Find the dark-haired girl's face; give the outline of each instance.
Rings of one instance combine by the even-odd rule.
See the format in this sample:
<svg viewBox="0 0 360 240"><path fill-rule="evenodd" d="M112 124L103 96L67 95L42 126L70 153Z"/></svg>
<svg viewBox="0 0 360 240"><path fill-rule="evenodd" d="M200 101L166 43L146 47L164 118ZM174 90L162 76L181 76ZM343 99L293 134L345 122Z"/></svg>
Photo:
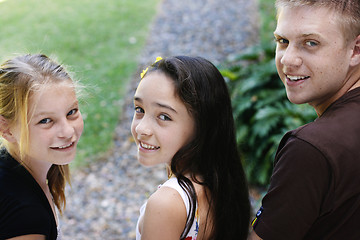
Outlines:
<svg viewBox="0 0 360 240"><path fill-rule="evenodd" d="M176 96L172 80L162 73L157 72L153 72L146 75L141 81L134 96L134 101L135 111L131 127L131 131L138 148L138 159L141 164L147 166L151 166L162 163L170 164L172 159L176 152L193 138L195 124L193 119L190 115L182 101Z"/></svg>

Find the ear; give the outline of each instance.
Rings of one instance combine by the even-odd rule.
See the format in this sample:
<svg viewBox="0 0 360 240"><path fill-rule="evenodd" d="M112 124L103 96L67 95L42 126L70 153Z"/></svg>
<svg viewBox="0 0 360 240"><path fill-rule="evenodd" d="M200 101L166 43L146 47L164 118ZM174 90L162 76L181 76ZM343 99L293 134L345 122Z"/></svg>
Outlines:
<svg viewBox="0 0 360 240"><path fill-rule="evenodd" d="M0 116L0 133L3 138L9 142L16 142L16 139L11 132L10 129L8 122L8 120L1 115Z"/></svg>
<svg viewBox="0 0 360 240"><path fill-rule="evenodd" d="M359 34L355 40L354 39L354 44L353 53L351 58L350 63L351 66L355 66L360 64L360 36Z"/></svg>

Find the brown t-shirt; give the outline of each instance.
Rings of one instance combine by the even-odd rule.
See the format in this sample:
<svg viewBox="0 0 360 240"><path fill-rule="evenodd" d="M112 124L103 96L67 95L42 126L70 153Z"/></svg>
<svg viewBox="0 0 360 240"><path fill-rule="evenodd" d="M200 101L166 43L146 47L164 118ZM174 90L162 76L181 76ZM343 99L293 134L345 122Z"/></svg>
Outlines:
<svg viewBox="0 0 360 240"><path fill-rule="evenodd" d="M347 93L331 105L320 118L313 122L287 133L283 138L279 146L274 163L274 168L268 192L264 198L254 226L255 231L262 239L337 239L360 239L360 96L360 87Z"/></svg>

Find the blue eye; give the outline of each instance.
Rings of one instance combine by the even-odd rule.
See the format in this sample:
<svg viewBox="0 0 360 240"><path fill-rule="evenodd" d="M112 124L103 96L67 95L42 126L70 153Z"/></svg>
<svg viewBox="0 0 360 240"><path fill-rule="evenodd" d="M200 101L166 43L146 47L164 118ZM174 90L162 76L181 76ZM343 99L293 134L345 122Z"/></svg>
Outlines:
<svg viewBox="0 0 360 240"><path fill-rule="evenodd" d="M313 47L318 45L317 42L311 41L307 41L305 44L308 46Z"/></svg>
<svg viewBox="0 0 360 240"><path fill-rule="evenodd" d="M70 111L69 112L67 115L68 116L73 115L77 113L78 109L73 109Z"/></svg>
<svg viewBox="0 0 360 240"><path fill-rule="evenodd" d="M46 124L51 122L51 119L50 118L46 118L41 120L40 119L39 124Z"/></svg>

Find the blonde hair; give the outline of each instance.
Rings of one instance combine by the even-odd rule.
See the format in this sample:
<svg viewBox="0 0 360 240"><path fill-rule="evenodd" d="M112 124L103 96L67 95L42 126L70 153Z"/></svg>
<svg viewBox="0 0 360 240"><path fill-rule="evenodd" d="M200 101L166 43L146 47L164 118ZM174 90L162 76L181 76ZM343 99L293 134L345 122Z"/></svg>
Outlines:
<svg viewBox="0 0 360 240"><path fill-rule="evenodd" d="M16 160L22 163L29 149L29 133L28 124L31 118L29 115L29 99L32 93L37 90L42 86L49 84L60 83L68 83L69 81L76 86L76 84L72 79L64 67L49 58L45 55L39 54L33 55L29 54L16 57L5 62L0 67L0 115L6 119L9 125L19 124L20 128L20 141L18 149L13 149L12 145L5 138L1 139L1 146L5 147L13 156L17 158ZM48 184L49 188L55 203L61 214L66 205L65 190L66 182L70 183L69 165L57 165L53 164L47 174Z"/></svg>
<svg viewBox="0 0 360 240"><path fill-rule="evenodd" d="M317 8L326 8L335 13L334 16L339 24L344 34L345 42L351 41L360 35L360 0L276 0L275 5L278 11L283 7L292 7L309 6Z"/></svg>

